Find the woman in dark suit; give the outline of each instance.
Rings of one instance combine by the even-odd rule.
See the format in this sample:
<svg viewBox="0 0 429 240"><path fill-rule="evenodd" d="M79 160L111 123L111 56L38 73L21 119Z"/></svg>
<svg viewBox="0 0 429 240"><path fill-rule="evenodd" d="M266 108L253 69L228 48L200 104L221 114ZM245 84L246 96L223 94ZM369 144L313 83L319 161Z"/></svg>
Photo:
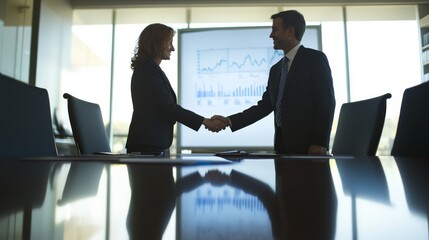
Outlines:
<svg viewBox="0 0 429 240"><path fill-rule="evenodd" d="M162 24L156 23L148 26L141 32L134 55L131 60L131 67L134 71L132 76L131 85L131 91L133 106L134 108L126 145L127 152L156 153L168 152L173 140L173 128L175 123L179 122L197 131L203 123L207 129L217 132L225 128L224 124L217 120L207 119L189 110L183 108L177 104L176 95L166 75L159 66L162 60L169 60L171 52L175 50L172 42L175 32L172 28Z"/></svg>

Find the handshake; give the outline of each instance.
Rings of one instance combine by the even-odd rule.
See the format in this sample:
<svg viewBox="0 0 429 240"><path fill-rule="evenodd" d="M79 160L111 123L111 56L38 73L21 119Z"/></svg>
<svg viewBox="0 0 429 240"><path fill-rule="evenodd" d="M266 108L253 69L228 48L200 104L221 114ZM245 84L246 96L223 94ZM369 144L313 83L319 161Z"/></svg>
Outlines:
<svg viewBox="0 0 429 240"><path fill-rule="evenodd" d="M218 133L216 132L218 132L225 129L226 127L230 126L230 122L228 118L219 115L215 115L210 118L211 119L205 118L203 121L203 125L206 126L204 127L210 131Z"/></svg>

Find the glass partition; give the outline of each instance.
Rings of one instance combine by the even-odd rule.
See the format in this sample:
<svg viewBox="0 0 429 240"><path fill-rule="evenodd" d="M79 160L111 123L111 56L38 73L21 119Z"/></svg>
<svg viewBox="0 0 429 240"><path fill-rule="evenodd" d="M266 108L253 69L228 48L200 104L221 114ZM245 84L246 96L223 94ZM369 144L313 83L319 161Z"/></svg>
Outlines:
<svg viewBox="0 0 429 240"><path fill-rule="evenodd" d="M14 1L8 0L0 0L0 72L4 74L27 83L29 82L29 70L31 39L32 20L33 2L32 0L18 0Z"/></svg>

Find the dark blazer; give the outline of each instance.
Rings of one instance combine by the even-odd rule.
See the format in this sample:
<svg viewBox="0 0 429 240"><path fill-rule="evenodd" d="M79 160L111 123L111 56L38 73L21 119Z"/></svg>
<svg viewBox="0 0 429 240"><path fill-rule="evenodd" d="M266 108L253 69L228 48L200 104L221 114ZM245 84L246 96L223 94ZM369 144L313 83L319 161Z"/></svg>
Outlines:
<svg viewBox="0 0 429 240"><path fill-rule="evenodd" d="M167 77L158 64L151 60L146 60L134 68L131 83L131 91L133 106L134 108L126 145L126 148L140 146L150 146L162 149L170 148L173 138L173 128L175 123L179 122L197 131L200 127L203 121L203 117L193 112L183 108L177 104L176 95Z"/></svg>
<svg viewBox="0 0 429 240"><path fill-rule="evenodd" d="M307 154L310 145L317 145L329 148L329 141L335 106L335 99L331 72L327 58L323 52L307 48L301 45L292 63L287 76L284 98L282 122L282 129L276 127L274 147L277 153L298 154ZM281 60L271 67L267 87L260 101L255 105L239 113L229 116L232 124L231 130L235 131L247 126L257 121L270 114L275 108L278 92L281 69ZM278 141L278 135L281 135L282 141Z"/></svg>

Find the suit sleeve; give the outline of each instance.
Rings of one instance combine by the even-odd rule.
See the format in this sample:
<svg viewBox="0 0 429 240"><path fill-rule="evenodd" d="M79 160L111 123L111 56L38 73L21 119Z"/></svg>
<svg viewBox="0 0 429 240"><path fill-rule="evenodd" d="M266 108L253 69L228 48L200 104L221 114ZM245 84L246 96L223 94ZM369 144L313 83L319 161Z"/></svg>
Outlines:
<svg viewBox="0 0 429 240"><path fill-rule="evenodd" d="M314 69L312 78L314 84L311 84L312 100L314 115L312 119L312 125L313 131L312 140L312 144L322 146L329 147L329 141L333 118L335 107L335 100L331 70L329 66L328 60L324 53L320 52L320 54L313 58Z"/></svg>

